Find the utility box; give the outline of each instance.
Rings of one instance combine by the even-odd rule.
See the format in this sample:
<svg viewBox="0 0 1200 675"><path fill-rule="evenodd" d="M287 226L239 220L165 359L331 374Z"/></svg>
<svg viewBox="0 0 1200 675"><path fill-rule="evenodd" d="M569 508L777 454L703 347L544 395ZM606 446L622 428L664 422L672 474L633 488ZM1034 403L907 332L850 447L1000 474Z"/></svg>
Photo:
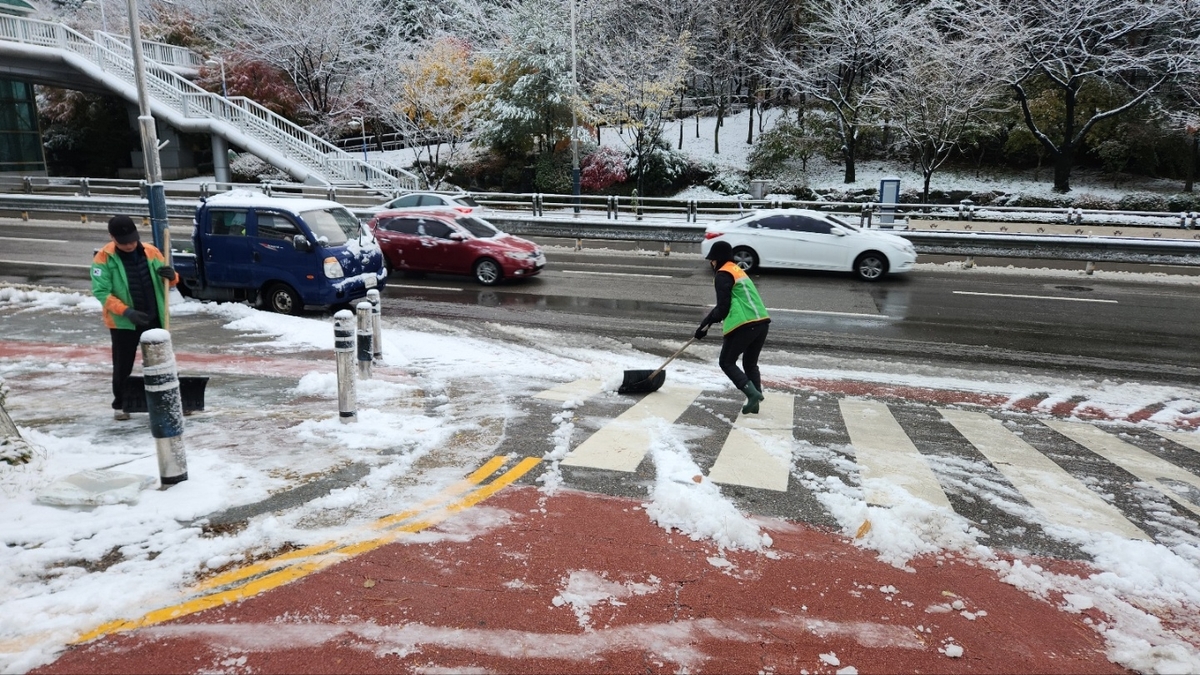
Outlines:
<svg viewBox="0 0 1200 675"><path fill-rule="evenodd" d="M750 180L750 194L752 199L763 199L767 193L767 189L770 181L766 180L756 179L754 180Z"/></svg>
<svg viewBox="0 0 1200 675"><path fill-rule="evenodd" d="M896 206L899 202L900 188L900 179L896 177L886 177L881 180L879 193L880 197L880 215L879 222L881 227L890 227L895 225Z"/></svg>

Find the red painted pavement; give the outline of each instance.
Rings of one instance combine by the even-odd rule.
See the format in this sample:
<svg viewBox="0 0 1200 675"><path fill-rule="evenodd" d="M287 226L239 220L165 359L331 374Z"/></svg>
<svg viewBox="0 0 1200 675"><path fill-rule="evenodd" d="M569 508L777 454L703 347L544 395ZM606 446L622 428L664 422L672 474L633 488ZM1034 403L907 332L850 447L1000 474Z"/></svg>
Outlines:
<svg viewBox="0 0 1200 675"><path fill-rule="evenodd" d="M746 673L832 673L852 665L860 673L1125 673L1105 659L1102 639L1077 615L1065 613L1000 581L992 571L953 556L915 560L912 573L883 563L838 534L779 520L759 520L775 543L764 553L726 552L729 567L713 566L720 553L710 541L695 541L651 523L639 501L567 491L548 496L531 487L511 488L457 517L457 522L493 523L480 534L431 542L392 544L241 603L76 647L34 673L402 673L406 672L551 673L639 672ZM594 574L627 590L619 600L592 604L582 621L560 596L572 574ZM1059 573L1088 573L1081 565L1038 560ZM975 618L943 609L958 599ZM939 652L949 644L962 646L960 659Z"/></svg>

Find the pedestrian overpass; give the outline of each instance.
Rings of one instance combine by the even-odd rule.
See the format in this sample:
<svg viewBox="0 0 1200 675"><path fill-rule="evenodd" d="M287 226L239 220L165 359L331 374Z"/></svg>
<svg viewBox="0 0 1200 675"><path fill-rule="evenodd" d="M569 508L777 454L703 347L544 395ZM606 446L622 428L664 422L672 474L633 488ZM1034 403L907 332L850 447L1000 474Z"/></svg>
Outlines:
<svg viewBox="0 0 1200 675"><path fill-rule="evenodd" d="M227 173L226 152L229 144L242 148L283 171L298 182L319 185L360 185L389 194L418 187L417 176L385 161L359 159L246 97L224 97L201 89L187 78L196 76L203 58L187 49L159 43L144 43L145 78L152 116L181 132L209 134L213 139L214 159ZM98 31L90 38L63 24L0 14L0 77L81 91L116 94L136 107L138 102L133 55L126 38Z"/></svg>

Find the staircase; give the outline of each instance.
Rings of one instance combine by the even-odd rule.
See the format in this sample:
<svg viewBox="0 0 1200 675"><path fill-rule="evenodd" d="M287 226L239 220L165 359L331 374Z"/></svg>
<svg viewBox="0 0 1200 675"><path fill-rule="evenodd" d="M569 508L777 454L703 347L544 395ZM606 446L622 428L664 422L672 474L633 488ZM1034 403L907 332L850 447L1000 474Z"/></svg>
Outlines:
<svg viewBox="0 0 1200 675"><path fill-rule="evenodd" d="M244 96L227 98L203 90L174 70L198 67L200 59L192 53L160 44L158 49L145 49L146 65L145 79L153 115L181 131L214 134L283 170L300 182L327 185L361 185L387 195L418 187L417 176L382 160L364 160L344 151ZM62 24L0 14L0 40L28 57L60 60L136 105L138 100L131 47L117 37L98 31L94 40Z"/></svg>

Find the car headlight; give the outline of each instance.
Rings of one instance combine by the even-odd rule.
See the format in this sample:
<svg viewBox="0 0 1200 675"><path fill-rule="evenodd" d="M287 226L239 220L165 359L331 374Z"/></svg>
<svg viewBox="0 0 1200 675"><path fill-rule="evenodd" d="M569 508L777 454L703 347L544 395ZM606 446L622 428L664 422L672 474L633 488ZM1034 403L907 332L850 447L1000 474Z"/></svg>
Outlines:
<svg viewBox="0 0 1200 675"><path fill-rule="evenodd" d="M531 260L538 257L538 252L506 252L505 254L508 258L516 260Z"/></svg>
<svg viewBox="0 0 1200 675"><path fill-rule="evenodd" d="M332 256L326 258L324 261L324 273L327 278L333 279L344 278L344 273L343 269L337 258Z"/></svg>

